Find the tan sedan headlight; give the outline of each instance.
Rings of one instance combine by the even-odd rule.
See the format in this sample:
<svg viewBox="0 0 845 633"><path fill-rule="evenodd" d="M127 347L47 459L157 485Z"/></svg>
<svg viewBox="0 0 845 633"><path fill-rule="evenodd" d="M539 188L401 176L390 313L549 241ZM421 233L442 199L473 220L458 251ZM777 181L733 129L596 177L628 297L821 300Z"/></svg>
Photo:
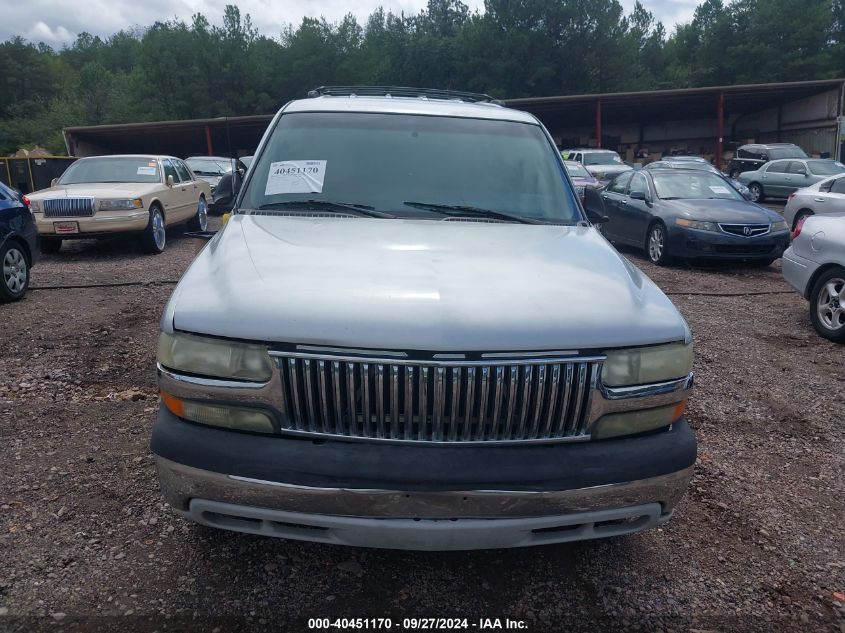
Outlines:
<svg viewBox="0 0 845 633"><path fill-rule="evenodd" d="M667 345L609 351L602 369L602 381L604 385L613 387L639 385L663 382L686 377L692 370L693 352L691 343L675 343Z"/></svg>
<svg viewBox="0 0 845 633"><path fill-rule="evenodd" d="M34 213L40 213L42 209L41 208L41 202L37 200L30 200L29 204L31 212Z"/></svg>
<svg viewBox="0 0 845 633"><path fill-rule="evenodd" d="M240 343L180 333L168 334L162 332L159 339L157 359L162 366L175 371L208 377L256 382L268 382L272 376L272 361L265 347L259 345Z"/></svg>
<svg viewBox="0 0 845 633"><path fill-rule="evenodd" d="M98 208L101 211L124 210L129 210L143 208L143 202L141 198L135 198L131 199L103 199L99 201Z"/></svg>

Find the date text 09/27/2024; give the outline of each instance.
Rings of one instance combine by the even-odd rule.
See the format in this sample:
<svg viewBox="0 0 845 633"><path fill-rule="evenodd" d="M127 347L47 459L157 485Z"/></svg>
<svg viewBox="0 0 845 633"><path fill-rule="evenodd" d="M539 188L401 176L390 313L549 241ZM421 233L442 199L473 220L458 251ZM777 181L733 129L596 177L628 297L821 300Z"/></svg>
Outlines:
<svg viewBox="0 0 845 633"><path fill-rule="evenodd" d="M389 618L309 618L308 623L308 629L315 630L424 630L446 630L450 629L477 630L528 630L528 624L523 620L515 620L508 618L480 618L473 620L466 618L404 618L400 621L394 621Z"/></svg>

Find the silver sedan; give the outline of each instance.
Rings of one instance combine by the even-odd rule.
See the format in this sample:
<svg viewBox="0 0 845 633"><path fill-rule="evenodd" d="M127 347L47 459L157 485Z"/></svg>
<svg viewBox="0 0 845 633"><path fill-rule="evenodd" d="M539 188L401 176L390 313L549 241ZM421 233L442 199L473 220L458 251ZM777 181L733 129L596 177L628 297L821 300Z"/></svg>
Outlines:
<svg viewBox="0 0 845 633"><path fill-rule="evenodd" d="M845 214L807 217L794 231L792 244L783 255L782 264L784 278L809 301L811 322L821 336L835 342L845 343Z"/></svg>
<svg viewBox="0 0 845 633"><path fill-rule="evenodd" d="M794 230L802 218L814 215L845 212L845 175L837 175L796 191L790 195L784 210L784 218L789 226Z"/></svg>

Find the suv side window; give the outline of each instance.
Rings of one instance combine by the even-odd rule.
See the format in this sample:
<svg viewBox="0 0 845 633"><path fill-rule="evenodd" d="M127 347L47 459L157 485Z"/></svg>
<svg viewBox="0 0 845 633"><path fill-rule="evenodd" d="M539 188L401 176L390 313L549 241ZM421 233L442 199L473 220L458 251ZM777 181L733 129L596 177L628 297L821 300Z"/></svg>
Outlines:
<svg viewBox="0 0 845 633"><path fill-rule="evenodd" d="M169 176L173 176L175 183L179 183L180 179L178 174L171 160L167 159L161 161L164 169L165 181L166 182Z"/></svg>
<svg viewBox="0 0 845 633"><path fill-rule="evenodd" d="M191 173L185 165L181 160L175 160L171 162L173 162L177 171L182 182L189 182L192 180Z"/></svg>
<svg viewBox="0 0 845 633"><path fill-rule="evenodd" d="M627 186L633 175L634 174L629 171L621 174L608 185L608 191L621 194L625 193Z"/></svg>
<svg viewBox="0 0 845 633"><path fill-rule="evenodd" d="M635 192L641 192L645 194L646 200L650 198L648 185L645 175L638 173L633 175L630 183L629 194Z"/></svg>
<svg viewBox="0 0 845 633"><path fill-rule="evenodd" d="M766 173L787 173L789 167L790 161L777 161L772 163L766 168Z"/></svg>
<svg viewBox="0 0 845 633"><path fill-rule="evenodd" d="M845 194L845 177L840 177L833 181L832 185L830 187L830 193Z"/></svg>
<svg viewBox="0 0 845 633"><path fill-rule="evenodd" d="M737 150L737 158L742 159L748 159L753 158L753 156L749 150L741 148Z"/></svg>

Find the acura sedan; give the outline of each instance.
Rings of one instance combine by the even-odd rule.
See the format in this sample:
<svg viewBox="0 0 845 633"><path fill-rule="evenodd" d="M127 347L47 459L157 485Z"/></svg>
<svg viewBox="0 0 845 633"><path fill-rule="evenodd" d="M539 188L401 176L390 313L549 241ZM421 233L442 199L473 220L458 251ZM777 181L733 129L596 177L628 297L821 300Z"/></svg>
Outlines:
<svg viewBox="0 0 845 633"><path fill-rule="evenodd" d="M607 216L602 231L610 241L642 248L653 263L664 266L674 258L695 259L720 259L753 261L765 266L780 257L789 244L789 229L780 215L744 199L722 176L705 171L667 169L663 170L643 170L621 174L598 196L590 199L601 201L600 208L587 208L593 217L599 214Z"/></svg>

